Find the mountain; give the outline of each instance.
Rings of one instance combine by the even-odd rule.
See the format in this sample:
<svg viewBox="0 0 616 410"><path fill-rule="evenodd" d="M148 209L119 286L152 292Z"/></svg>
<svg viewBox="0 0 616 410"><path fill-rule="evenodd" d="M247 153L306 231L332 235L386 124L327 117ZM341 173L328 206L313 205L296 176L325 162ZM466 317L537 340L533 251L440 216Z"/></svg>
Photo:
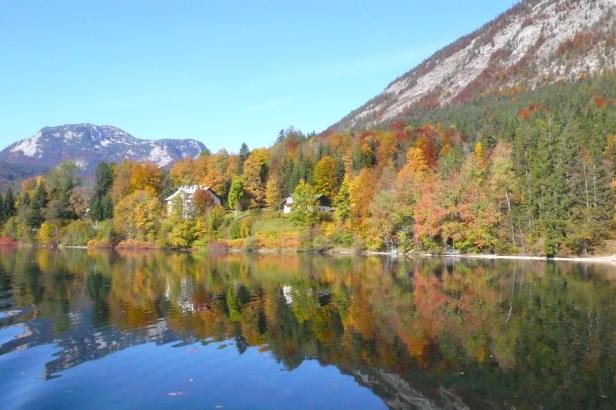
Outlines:
<svg viewBox="0 0 616 410"><path fill-rule="evenodd" d="M14 174L5 172L9 168L20 176L29 171L31 175L52 168L61 162L67 160L75 161L83 171L85 175L92 175L99 162L120 162L125 159L153 162L160 166L167 166L179 159L186 157L196 157L207 148L202 143L194 140L186 139L179 140L173 139L149 140L138 139L118 128L111 126L100 126L89 124L72 124L60 126L45 127L29 138L16 142L0 152L0 174L9 180L13 178Z"/></svg>
<svg viewBox="0 0 616 410"><path fill-rule="evenodd" d="M419 65L389 84L382 93L352 112L329 129L336 131L371 128L414 114L457 103L470 101L487 94L531 90L542 84L573 81L592 75L614 71L616 67L616 0L528 0L517 4L512 8L478 30L461 38L437 52Z"/></svg>

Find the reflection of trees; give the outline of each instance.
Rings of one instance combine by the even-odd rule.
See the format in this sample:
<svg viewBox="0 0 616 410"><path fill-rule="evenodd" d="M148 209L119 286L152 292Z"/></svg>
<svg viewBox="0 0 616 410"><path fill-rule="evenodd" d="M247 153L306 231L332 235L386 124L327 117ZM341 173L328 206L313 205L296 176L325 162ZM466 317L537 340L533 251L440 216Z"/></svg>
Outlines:
<svg viewBox="0 0 616 410"><path fill-rule="evenodd" d="M3 289L11 287L14 305L25 309L22 318L27 321L39 343L58 338L64 351L50 369L56 371L143 341L234 339L240 352L251 346L267 349L290 370L309 357L336 366L389 397L388 403L413 403L416 386L439 404L458 390L466 402L478 407L488 405L481 397L519 407L539 401L552 405L602 407L606 398L615 397L616 356L613 345L616 334L616 305L612 299L613 287L596 268L540 263L506 262L482 262L454 263L436 259L391 262L377 258L324 258L305 256L283 256L269 257L234 255L219 257L197 254L152 252L115 254L36 250L2 254L0 267L12 274L11 279L2 278ZM1 349L8 352L19 345L19 341ZM442 385L450 390L433 390ZM43 325L48 318L53 327Z"/></svg>

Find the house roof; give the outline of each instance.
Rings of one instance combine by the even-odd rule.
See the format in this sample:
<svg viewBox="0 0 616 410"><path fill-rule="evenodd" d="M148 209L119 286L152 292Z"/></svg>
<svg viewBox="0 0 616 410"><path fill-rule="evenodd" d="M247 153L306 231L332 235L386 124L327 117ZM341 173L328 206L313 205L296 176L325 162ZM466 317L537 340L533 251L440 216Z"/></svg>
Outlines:
<svg viewBox="0 0 616 410"><path fill-rule="evenodd" d="M182 186L177 189L174 193L165 199L165 201L172 201L180 193L193 196L196 191L200 190L209 191L214 196L218 197L212 190L209 186L199 185L191 185L187 186Z"/></svg>

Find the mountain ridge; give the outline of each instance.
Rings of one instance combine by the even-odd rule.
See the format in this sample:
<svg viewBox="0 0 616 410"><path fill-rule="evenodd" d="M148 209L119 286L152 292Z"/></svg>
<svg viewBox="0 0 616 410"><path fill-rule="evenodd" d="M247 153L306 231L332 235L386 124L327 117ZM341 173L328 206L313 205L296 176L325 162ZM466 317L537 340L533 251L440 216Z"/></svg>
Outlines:
<svg viewBox="0 0 616 410"><path fill-rule="evenodd" d="M141 161L150 161L161 167L165 167L180 159L187 157L198 157L206 148L204 144L198 141L190 139L169 139L149 140L137 138L117 127L108 125L96 125L87 123L46 127L42 128L30 137L13 143L0 152L0 163L11 165L17 168L31 168L33 172L39 172L44 169L49 169L64 161L74 161L82 170L85 175L92 175L100 162L120 162L126 159ZM10 180L10 175L4 177Z"/></svg>
<svg viewBox="0 0 616 410"><path fill-rule="evenodd" d="M521 89L532 89L541 84L563 81L574 81L585 76L599 74L616 70L616 0L528 0L517 4L477 30L458 39L441 49L412 69L391 82L381 93L356 109L328 128L325 132L366 129L383 125L419 111L427 111L451 104L470 101L480 96L497 92L515 92Z"/></svg>

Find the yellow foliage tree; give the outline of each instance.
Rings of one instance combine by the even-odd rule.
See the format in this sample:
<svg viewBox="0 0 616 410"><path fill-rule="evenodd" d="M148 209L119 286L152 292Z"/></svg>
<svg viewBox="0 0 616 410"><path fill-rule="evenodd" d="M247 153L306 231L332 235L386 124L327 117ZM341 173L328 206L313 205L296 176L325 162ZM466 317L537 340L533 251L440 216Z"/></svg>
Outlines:
<svg viewBox="0 0 616 410"><path fill-rule="evenodd" d="M39 243L44 246L51 246L56 244L57 237L57 227L51 223L47 222L41 223L41 225L37 233L37 239Z"/></svg>
<svg viewBox="0 0 616 410"><path fill-rule="evenodd" d="M160 201L148 190L139 190L130 194L118 202L114 210L114 228L128 239L149 240L154 239L157 232L162 214L162 207Z"/></svg>
<svg viewBox="0 0 616 410"><path fill-rule="evenodd" d="M174 186L191 185L195 183L195 162L191 157L187 157L175 162L169 171L169 177Z"/></svg>
<svg viewBox="0 0 616 410"><path fill-rule="evenodd" d="M317 193L322 194L332 199L335 197L337 190L337 174L336 170L337 166L336 161L332 156L327 155L320 159L315 166L313 173L313 183Z"/></svg>
<svg viewBox="0 0 616 410"><path fill-rule="evenodd" d="M111 196L115 204L131 192L130 183L131 172L134 162L126 160L119 164L114 166L113 173L113 181L111 191Z"/></svg>
<svg viewBox="0 0 616 410"><path fill-rule="evenodd" d="M398 199L405 205L409 205L415 199L417 192L420 188L421 184L429 173L429 165L425 158L424 151L418 147L413 147L408 150L407 155L407 161L405 165L398 174L396 190Z"/></svg>
<svg viewBox="0 0 616 410"><path fill-rule="evenodd" d="M374 188L376 184L376 179L369 169L365 168L360 171L360 172L352 181L349 188L350 208L352 217L359 219L366 219L369 215L369 206L374 195Z"/></svg>
<svg viewBox="0 0 616 410"><path fill-rule="evenodd" d="M266 202L268 207L272 209L277 209L280 204L282 200L283 193L281 189L281 185L279 179L276 177L272 177L268 179L266 186Z"/></svg>
<svg viewBox="0 0 616 410"><path fill-rule="evenodd" d="M268 163L269 155L267 149L255 149L246 160L244 164L243 183L245 192L250 196L250 207L263 207L265 204L265 188L268 171Z"/></svg>
<svg viewBox="0 0 616 410"><path fill-rule="evenodd" d="M199 164L200 162L198 176L196 181L211 188L216 194L223 197L227 195L233 175L237 169L237 158L230 155L226 150L222 150L214 154L205 156L198 160Z"/></svg>
<svg viewBox="0 0 616 410"><path fill-rule="evenodd" d="M407 162L404 168L403 167L404 172L413 174L420 175L428 171L429 167L427 162L425 158L424 151L420 148L414 147L409 149L407 153Z"/></svg>
<svg viewBox="0 0 616 410"><path fill-rule="evenodd" d="M475 160L477 164L477 165L481 170L485 170L487 166L487 159L486 161L483 145L480 141L475 144L474 151Z"/></svg>
<svg viewBox="0 0 616 410"><path fill-rule="evenodd" d="M161 192L163 183L163 176L162 169L157 167L154 163L146 162L144 163L138 163L134 164L131 170L130 183L131 192L142 190L150 192L152 195L156 195Z"/></svg>

